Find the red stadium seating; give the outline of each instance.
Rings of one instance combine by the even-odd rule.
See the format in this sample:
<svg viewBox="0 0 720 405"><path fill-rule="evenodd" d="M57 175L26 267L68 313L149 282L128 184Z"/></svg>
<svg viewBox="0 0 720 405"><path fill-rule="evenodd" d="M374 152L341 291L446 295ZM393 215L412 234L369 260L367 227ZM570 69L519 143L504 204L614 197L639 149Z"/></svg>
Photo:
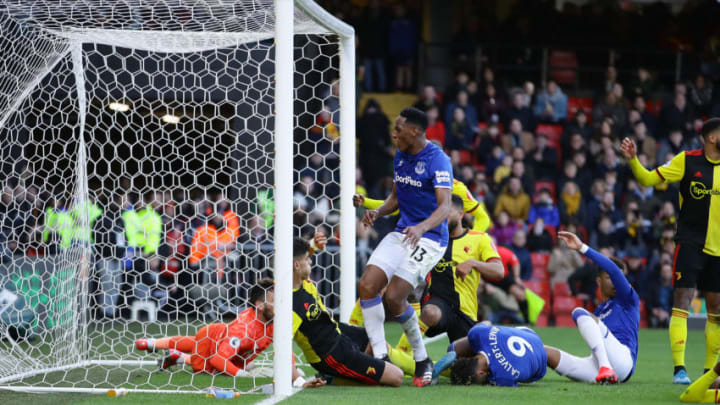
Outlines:
<svg viewBox="0 0 720 405"><path fill-rule="evenodd" d="M554 203L556 200L556 183L551 181L536 181L534 185L535 190L534 190L536 194L542 189L544 188L550 190L551 198L552 196Z"/></svg>
<svg viewBox="0 0 720 405"><path fill-rule="evenodd" d="M533 268L544 268L546 271L550 256L548 253L531 253L530 255L531 257L531 261Z"/></svg>
<svg viewBox="0 0 720 405"><path fill-rule="evenodd" d="M546 309L550 307L551 289L549 281L544 280L540 281L531 280L529 281L523 281L524 286L529 289L538 295L546 301Z"/></svg>
<svg viewBox="0 0 720 405"><path fill-rule="evenodd" d="M557 229L553 226L549 225L545 225L545 228L551 236L553 241L553 245L557 245Z"/></svg>
<svg viewBox="0 0 720 405"><path fill-rule="evenodd" d="M575 324L572 318L572 313L573 309L582 305L573 297L554 297L553 302L553 314L555 318L555 325L559 327L574 327Z"/></svg>
<svg viewBox="0 0 720 405"><path fill-rule="evenodd" d="M569 284L565 282L556 282L553 286L553 297L571 297L572 295Z"/></svg>
<svg viewBox="0 0 720 405"><path fill-rule="evenodd" d="M590 121L591 113L594 103L592 98L568 97L568 118L573 119L579 110L583 110L588 117L588 121Z"/></svg>
<svg viewBox="0 0 720 405"><path fill-rule="evenodd" d="M463 150L459 150L459 164L464 165L468 165L472 163L473 161L472 155L471 151Z"/></svg>
<svg viewBox="0 0 720 405"><path fill-rule="evenodd" d="M538 124L536 131L537 134L545 134L547 137L550 144L555 143L559 145L561 141L563 132L563 126L558 124Z"/></svg>
<svg viewBox="0 0 720 405"><path fill-rule="evenodd" d="M577 79L578 59L576 53L573 51L566 51L554 50L550 52L549 59L550 73L553 80L559 84L577 84Z"/></svg>

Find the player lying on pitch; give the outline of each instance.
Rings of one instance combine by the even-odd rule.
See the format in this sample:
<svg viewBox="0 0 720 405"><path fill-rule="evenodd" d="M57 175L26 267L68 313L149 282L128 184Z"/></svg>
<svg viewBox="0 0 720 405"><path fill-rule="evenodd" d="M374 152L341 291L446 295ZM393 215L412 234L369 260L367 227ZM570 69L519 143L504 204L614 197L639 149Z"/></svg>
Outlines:
<svg viewBox="0 0 720 405"><path fill-rule="evenodd" d="M548 365L561 375L578 381L611 384L627 381L633 374L637 357L639 321L640 317L639 308L640 302L638 296L625 277L626 266L621 260L604 256L581 242L577 236L569 232L559 232L558 236L572 249L579 251L598 265L600 269L598 280L603 301L592 314L583 308L574 308L572 315L583 338L591 350L591 355L584 358L577 357L555 348L547 346Z"/></svg>
<svg viewBox="0 0 720 405"><path fill-rule="evenodd" d="M311 271L311 261L308 242L301 238L294 238L293 246L293 339L303 351L304 355L313 368L325 375L345 378L369 385L387 385L396 387L402 385L404 373L395 363L404 365L403 368L414 367L414 360L406 353L387 347L388 355L393 363L376 358L365 352L370 350L368 335L363 328L336 322L323 303L314 284L309 278Z"/></svg>
<svg viewBox="0 0 720 405"><path fill-rule="evenodd" d="M447 354L437 362L433 375L434 381L447 368L451 368L451 383L460 385L479 384L488 384L500 386L514 387L521 383L530 383L540 379L546 374L547 355L540 337L531 329L524 327L516 327L494 326L486 321L473 327L467 336L451 343Z"/></svg>
<svg viewBox="0 0 720 405"><path fill-rule="evenodd" d="M680 399L682 402L693 403L720 403L720 378L717 377L720 375L720 362L719 362L707 372L693 383L681 394Z"/></svg>
<svg viewBox="0 0 720 405"><path fill-rule="evenodd" d="M246 376L245 370L250 369L252 361L272 343L273 335L274 301L273 280L266 278L261 280L250 289L249 298L251 306L239 314L236 320L228 324L222 323L213 323L201 328L195 336L175 336L156 339L148 338L138 339L135 343L136 349L152 352L159 350L169 350L168 355L159 363L162 369L185 364L191 366L194 372L221 373L231 376ZM321 379L305 381L297 369L293 368L293 384L297 387L317 387L325 384ZM315 234L314 245L321 249L327 244L327 238L321 234Z"/></svg>

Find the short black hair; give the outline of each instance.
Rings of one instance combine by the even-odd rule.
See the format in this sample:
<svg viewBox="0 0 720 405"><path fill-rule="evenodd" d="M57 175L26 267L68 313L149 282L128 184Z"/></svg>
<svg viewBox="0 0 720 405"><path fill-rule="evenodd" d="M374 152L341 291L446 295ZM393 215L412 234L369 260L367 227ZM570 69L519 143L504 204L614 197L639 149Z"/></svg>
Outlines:
<svg viewBox="0 0 720 405"><path fill-rule="evenodd" d="M451 367L451 377L450 375L451 384L456 385L471 385L473 382L473 378L476 374L478 363L475 357L469 357L465 358L460 358L455 361Z"/></svg>
<svg viewBox="0 0 720 405"><path fill-rule="evenodd" d="M296 236L293 240L293 257L295 258L303 256L309 251L310 245L305 239Z"/></svg>
<svg viewBox="0 0 720 405"><path fill-rule="evenodd" d="M625 261L614 256L609 256L608 258L620 269L623 274L627 274L628 270L628 269L627 265ZM603 269L599 267L598 270L598 275L602 274L603 273L608 273L603 270Z"/></svg>
<svg viewBox="0 0 720 405"><path fill-rule="evenodd" d="M464 209L464 204L463 199L459 196L455 194L452 194L451 197L451 203L455 208Z"/></svg>
<svg viewBox="0 0 720 405"><path fill-rule="evenodd" d="M720 129L720 118L711 118L704 122L701 130L701 134L705 139L713 132L719 129Z"/></svg>
<svg viewBox="0 0 720 405"><path fill-rule="evenodd" d="M266 300L266 293L274 290L274 281L269 278L263 278L258 280L257 284L252 287L249 292L248 301L251 306L256 307L258 301L263 302Z"/></svg>
<svg viewBox="0 0 720 405"><path fill-rule="evenodd" d="M428 128L428 121L426 113L421 110L412 107L408 107L401 111L400 115L406 119L406 122L415 125L419 127L424 131Z"/></svg>

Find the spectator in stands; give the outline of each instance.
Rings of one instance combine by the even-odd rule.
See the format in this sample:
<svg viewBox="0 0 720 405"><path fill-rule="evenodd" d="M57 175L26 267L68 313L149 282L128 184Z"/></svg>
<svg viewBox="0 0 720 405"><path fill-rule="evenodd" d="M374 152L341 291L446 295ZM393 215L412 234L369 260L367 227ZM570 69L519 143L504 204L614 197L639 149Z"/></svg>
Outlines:
<svg viewBox="0 0 720 405"><path fill-rule="evenodd" d="M620 206L625 190L623 188L625 184L619 181L618 177L618 172L614 170L609 170L605 172L604 181L605 186L606 190L613 192L615 196L615 205Z"/></svg>
<svg viewBox="0 0 720 405"><path fill-rule="evenodd" d="M679 130L682 132L689 131L691 128L693 116L690 106L687 105L686 96L681 92L676 91L672 103L665 103L662 108L659 114L657 139L663 140L671 135L672 131Z"/></svg>
<svg viewBox="0 0 720 405"><path fill-rule="evenodd" d="M563 169L563 173L560 177L557 183L558 189L563 190L564 186L567 182L573 182L580 187L578 183L579 182L577 168L576 164L571 160L566 160ZM580 189L580 193L582 194L582 190Z"/></svg>
<svg viewBox="0 0 720 405"><path fill-rule="evenodd" d="M455 77L455 81L448 86L445 90L443 97L443 105L440 111L447 112L449 105L456 102L458 94L462 91L466 91L469 78L468 73L463 70L457 70ZM449 122L449 120L444 120L445 123ZM448 115L445 113L444 117Z"/></svg>
<svg viewBox="0 0 720 405"><path fill-rule="evenodd" d="M649 252L649 248L652 244L652 231L651 222L641 216L637 203L632 202L628 204L628 208L623 221L617 224L615 235L615 240L618 247L618 256L630 256L632 252L636 252L635 257L647 257Z"/></svg>
<svg viewBox="0 0 720 405"><path fill-rule="evenodd" d="M611 172L620 172L623 168L617 155L613 147L609 146L605 147L602 153L602 160L597 164L595 178L604 178L606 173Z"/></svg>
<svg viewBox="0 0 720 405"><path fill-rule="evenodd" d="M596 228L600 218L604 215L609 216L613 224L616 224L622 221L623 217L621 211L615 207L615 194L611 191L603 191L601 195L601 200L593 199L588 205L586 229L594 229Z"/></svg>
<svg viewBox="0 0 720 405"><path fill-rule="evenodd" d="M554 81L550 80L543 91L538 94L535 109L535 114L540 121L556 123L564 121L567 117L567 104L568 98Z"/></svg>
<svg viewBox="0 0 720 405"><path fill-rule="evenodd" d="M498 244L506 246L510 246L512 242L514 233L522 226L514 221L506 211L502 211L497 216L490 233L495 239Z"/></svg>
<svg viewBox="0 0 720 405"><path fill-rule="evenodd" d="M673 303L673 271L671 263L667 262L661 264L659 272L651 282L647 303L649 315L649 326L655 328L665 328L668 326Z"/></svg>
<svg viewBox="0 0 720 405"><path fill-rule="evenodd" d="M428 127L426 130L426 138L430 141L438 141L444 148L445 144L446 129L443 122L439 121L439 110L437 105L432 105L427 108L426 112L428 119Z"/></svg>
<svg viewBox="0 0 720 405"><path fill-rule="evenodd" d="M477 81L471 79L467 84L466 88L468 93L468 102L475 107L478 112L478 116L480 121L488 121L482 118L480 114L479 109L481 105L483 96L485 94L480 94Z"/></svg>
<svg viewBox="0 0 720 405"><path fill-rule="evenodd" d="M553 285L558 282L568 282L568 277L583 265L583 260L581 255L576 251L568 248L566 244L560 243L552 249L548 265L548 272L552 274L551 278L551 282ZM566 228L567 233L568 232L576 233L577 229L571 225Z"/></svg>
<svg viewBox="0 0 720 405"><path fill-rule="evenodd" d="M520 278L523 280L530 280L532 275L532 262L530 253L526 246L527 242L526 234L524 230L519 229L515 231L512 239L512 243L509 248L514 252L520 264Z"/></svg>
<svg viewBox="0 0 720 405"><path fill-rule="evenodd" d="M553 241L552 237L546 228L542 218L538 217L533 224L531 229L528 234L527 239L527 247L530 252L550 252L553 247Z"/></svg>
<svg viewBox="0 0 720 405"><path fill-rule="evenodd" d="M511 218L519 222L525 223L528 217L530 208L530 199L527 193L522 190L522 185L520 179L516 178L511 178L507 185L498 198L495 208L495 216L498 216L500 212L507 211Z"/></svg>
<svg viewBox="0 0 720 405"><path fill-rule="evenodd" d="M417 46L417 30L413 21L407 17L405 7L401 4L396 4L393 9L394 13L394 18L390 23L388 37L388 49L394 64L395 77L396 81L395 86L396 91L411 91L413 80L413 68Z"/></svg>
<svg viewBox="0 0 720 405"><path fill-rule="evenodd" d="M707 82L704 75L699 74L695 77L695 81L689 85L689 89L688 93L689 99L695 113L702 116L710 114L713 98L713 91L712 82Z"/></svg>
<svg viewBox="0 0 720 405"><path fill-rule="evenodd" d="M486 169L485 171L488 176L492 176L497 168L502 164L503 159L506 154L502 147L499 145L497 145L492 148L492 152L488 158L486 165Z"/></svg>
<svg viewBox="0 0 720 405"><path fill-rule="evenodd" d="M585 139L580 133L576 133L571 135L567 141L568 142L563 141L563 149L562 156L573 156L577 153L585 150L587 145Z"/></svg>
<svg viewBox="0 0 720 405"><path fill-rule="evenodd" d="M556 228L560 225L560 213L551 196L550 190L546 188L543 188L539 190L536 201L531 207L528 219L528 223L534 223L537 217L541 217L546 225Z"/></svg>
<svg viewBox="0 0 720 405"><path fill-rule="evenodd" d="M571 222L580 223L585 223L585 203L579 188L575 182L571 181L566 181L563 186L561 194L558 200L558 205L561 223L566 224Z"/></svg>
<svg viewBox="0 0 720 405"><path fill-rule="evenodd" d="M669 131L668 138L661 141L657 151L656 162L666 162L666 157L669 155L675 156L682 151L693 149L693 145L685 142L682 130L679 128L674 128Z"/></svg>
<svg viewBox="0 0 720 405"><path fill-rule="evenodd" d="M500 165L494 170L493 180L498 189L502 189L509 179L512 172L513 159L511 155L505 154L502 159Z"/></svg>
<svg viewBox="0 0 720 405"><path fill-rule="evenodd" d="M587 159L587 153L584 151L578 152L573 155L572 160L576 167L577 175L577 180L576 182L580 188L582 194L588 196L590 195L589 191L593 180L592 169L588 164Z"/></svg>
<svg viewBox="0 0 720 405"><path fill-rule="evenodd" d="M631 83L628 97L636 96L643 97L647 97L651 96L655 86L654 82L647 69L643 67L639 67L636 71L636 76Z"/></svg>
<svg viewBox="0 0 720 405"><path fill-rule="evenodd" d="M530 152L529 151L530 163L532 165L533 171L537 179L542 180L554 181L557 177L558 159L558 153L556 149L550 146L549 146L547 137L545 134L539 133L536 139L536 148Z"/></svg>
<svg viewBox="0 0 720 405"><path fill-rule="evenodd" d="M627 118L627 110L622 101L618 99L616 93L612 91L607 93L602 102L597 103L593 109L592 115L594 123L602 124L605 118L611 118L613 125L619 128L623 128L626 126Z"/></svg>
<svg viewBox="0 0 720 405"><path fill-rule="evenodd" d="M587 119L587 115L585 111L581 109L577 112L575 116L571 121L566 124L563 133L563 143L570 139L571 135L576 134L580 134L584 140L589 140L593 133L592 128Z"/></svg>
<svg viewBox="0 0 720 405"><path fill-rule="evenodd" d="M596 228L594 229L590 229L590 240L593 244L593 246L605 246L616 247L618 243L614 240L615 234L615 230L614 225L610 217L604 214L600 219Z"/></svg>
<svg viewBox="0 0 720 405"><path fill-rule="evenodd" d="M525 81L523 85L523 105L526 107L531 108L536 97L535 90L535 86L533 82L529 81ZM533 129L534 131L534 126Z"/></svg>
<svg viewBox="0 0 720 405"><path fill-rule="evenodd" d="M612 91L614 87L617 82L617 69L613 66L608 66L605 73L605 80L602 87L599 90L596 95L596 99L602 98L607 94Z"/></svg>
<svg viewBox="0 0 720 405"><path fill-rule="evenodd" d="M657 129L657 117L652 113L647 110L647 106L645 98L642 96L636 96L634 100L633 105L634 109L638 111L642 120L645 124L648 132L650 136L655 136Z"/></svg>
<svg viewBox="0 0 720 405"><path fill-rule="evenodd" d="M448 122L446 131L445 144L446 148L451 151L468 151L472 150L475 133L468 118L464 112L468 110L458 106L456 106L453 112L452 120Z"/></svg>
<svg viewBox="0 0 720 405"><path fill-rule="evenodd" d="M497 95L495 85L488 83L485 89L485 93L482 97L479 104L479 116L481 121L496 123L501 122L501 118L504 117L505 110L506 108L505 101Z"/></svg>
<svg viewBox="0 0 720 405"><path fill-rule="evenodd" d="M639 208L639 212L643 218L654 218L660 210L662 206L662 202L655 194L653 187L647 187L637 183L633 178L627 181L628 188L625 200L626 204L631 202L635 202Z"/></svg>
<svg viewBox="0 0 720 405"><path fill-rule="evenodd" d="M632 136L636 143L638 152L646 155L648 159L647 164L651 167L655 167L656 157L658 153L658 145L655 139L647 132L647 125L644 120L639 120L633 126L633 132Z"/></svg>
<svg viewBox="0 0 720 405"><path fill-rule="evenodd" d="M511 176L515 177L520 179L522 184L523 190L530 195L534 190L534 186L535 182L532 173L526 170L526 166L523 159L515 159L512 164L511 172ZM518 149L523 150L520 148L513 148Z"/></svg>
<svg viewBox="0 0 720 405"><path fill-rule="evenodd" d="M596 296L597 288L598 267L594 262L587 260L583 266L579 268L568 278L568 282L572 295L582 300L584 305L590 305L594 306L597 302ZM614 250L608 247L602 247L598 249L600 253L608 257L613 256Z"/></svg>
<svg viewBox="0 0 720 405"><path fill-rule="evenodd" d="M479 140L477 150L477 158L479 164L484 165L488 162L488 158L492 153L494 147L499 146L501 141L499 129L497 124L491 123L486 130L481 130L479 133Z"/></svg>
<svg viewBox="0 0 720 405"><path fill-rule="evenodd" d="M449 129L451 123L456 115L456 109L459 108L464 111L464 115L472 131L476 131L478 123L476 108L470 104L468 98L468 94L466 90L462 90L458 92L456 100L448 105L445 114L445 119L446 127ZM448 137L449 133L446 136L446 143Z"/></svg>
<svg viewBox="0 0 720 405"><path fill-rule="evenodd" d="M657 237L661 237L662 232L669 227L672 231L676 228L677 220L675 208L672 202L668 201L664 201L661 208L657 214L653 222L654 233Z"/></svg>
<svg viewBox="0 0 720 405"><path fill-rule="evenodd" d="M422 92L413 107L421 110L427 112L431 107L435 107L440 108L440 101L437 95L435 88L431 84L423 86Z"/></svg>
<svg viewBox="0 0 720 405"><path fill-rule="evenodd" d="M366 159L360 159L359 164L362 170L367 185L372 188L383 176L390 175L392 171L392 162L395 152L390 136L389 129L390 122L388 118L384 113L380 104L376 99L370 98L367 102L362 114L358 120L357 125L357 137L359 141L359 148L360 156L371 157Z"/></svg>
<svg viewBox="0 0 720 405"><path fill-rule="evenodd" d="M387 56L388 31L389 23L386 17L387 13L381 8L379 0L372 0L361 19L358 25L359 50L360 60L364 67L364 79L365 91L370 92L378 91L383 92L387 91L385 60Z"/></svg>
<svg viewBox="0 0 720 405"><path fill-rule="evenodd" d="M526 93L519 90L511 94L512 104L506 109L505 114L504 126L509 129L511 121L516 119L519 120L523 128L529 131L534 131L536 127L536 120L533 112L529 106L524 104Z"/></svg>

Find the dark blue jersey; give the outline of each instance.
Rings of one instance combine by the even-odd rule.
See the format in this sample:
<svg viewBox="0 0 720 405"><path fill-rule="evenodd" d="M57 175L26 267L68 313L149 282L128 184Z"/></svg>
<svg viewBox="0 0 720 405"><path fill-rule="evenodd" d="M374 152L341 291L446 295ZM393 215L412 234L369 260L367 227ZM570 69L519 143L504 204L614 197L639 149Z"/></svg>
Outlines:
<svg viewBox="0 0 720 405"><path fill-rule="evenodd" d="M584 254L608 274L616 291L615 297L599 305L594 312L594 315L601 319L618 341L629 348L633 359L633 372L636 363L638 348L638 337L640 314L639 310L640 302L638 295L627 280L620 269L609 259L591 248Z"/></svg>
<svg viewBox="0 0 720 405"><path fill-rule="evenodd" d="M438 208L435 188L445 188L452 189L453 175L450 160L442 149L429 142L424 149L414 155L399 151L396 154L394 162L394 179L401 218L397 223L396 231L401 232L407 227L416 225L427 219ZM423 237L439 242L441 246L446 246L448 242L448 234L447 221L443 221L443 223L425 233Z"/></svg>
<svg viewBox="0 0 720 405"><path fill-rule="evenodd" d="M468 339L472 349L477 353L483 353L487 356L490 370L488 380L491 384L501 386L515 386L519 383L530 383L540 379L546 374L547 355L540 337L532 330L522 327L518 328L478 324L472 328L468 334Z"/></svg>

